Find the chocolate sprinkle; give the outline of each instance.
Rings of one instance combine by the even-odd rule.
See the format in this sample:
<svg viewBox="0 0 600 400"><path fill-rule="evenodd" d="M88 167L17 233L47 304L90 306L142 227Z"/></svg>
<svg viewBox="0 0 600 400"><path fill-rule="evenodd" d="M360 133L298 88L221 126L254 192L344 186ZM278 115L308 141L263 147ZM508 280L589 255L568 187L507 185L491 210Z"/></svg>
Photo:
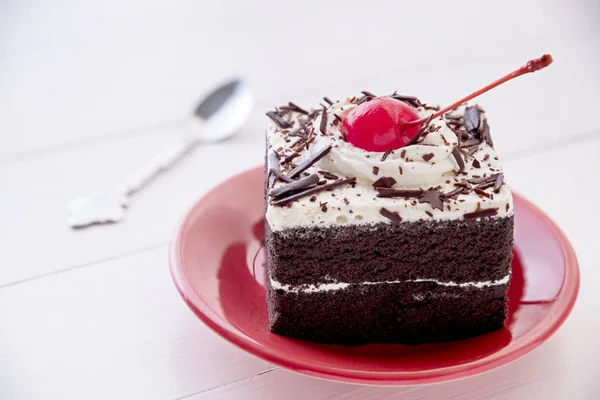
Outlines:
<svg viewBox="0 0 600 400"><path fill-rule="evenodd" d="M285 129L291 128L292 126L289 122L282 118L278 113L273 111L270 111L265 114L274 121L280 128Z"/></svg>
<svg viewBox="0 0 600 400"><path fill-rule="evenodd" d="M324 99L323 100L329 104L329 105L333 105L335 103L326 96L322 98Z"/></svg>
<svg viewBox="0 0 600 400"><path fill-rule="evenodd" d="M291 171L288 175L291 178L293 178L302 172L309 168L327 154L328 154L332 147L328 146L317 152L310 158L299 165Z"/></svg>
<svg viewBox="0 0 600 400"><path fill-rule="evenodd" d="M403 158L405 157L406 151L407 150L403 149L400 154L400 157Z"/></svg>
<svg viewBox="0 0 600 400"><path fill-rule="evenodd" d="M395 224L398 224L403 220L397 212L392 212L388 210L385 208L381 208L380 210L380 214L388 219Z"/></svg>
<svg viewBox="0 0 600 400"><path fill-rule="evenodd" d="M434 114L431 114L414 137L407 143L407 147L409 145L414 145L420 138L427 128L432 119Z"/></svg>
<svg viewBox="0 0 600 400"><path fill-rule="evenodd" d="M321 117L320 125L320 129L321 133L326 134L327 132L326 127L327 129L327 111L326 107L323 106Z"/></svg>
<svg viewBox="0 0 600 400"><path fill-rule="evenodd" d="M274 189L269 192L269 196L274 197L280 197L290 193L299 191L304 190L317 184L319 178L315 173L309 176L278 187Z"/></svg>
<svg viewBox="0 0 600 400"><path fill-rule="evenodd" d="M310 202L315 202L317 200L317 196L313 195L312 197L311 195Z"/></svg>
<svg viewBox="0 0 600 400"><path fill-rule="evenodd" d="M423 155L422 154L422 158L426 161L427 161L431 160L434 156L434 154L432 153L428 153Z"/></svg>
<svg viewBox="0 0 600 400"><path fill-rule="evenodd" d="M389 155L390 154L394 151L391 149L390 149L385 152L384 153L382 156L381 160L382 162L386 160Z"/></svg>
<svg viewBox="0 0 600 400"><path fill-rule="evenodd" d="M489 217L493 216L497 214L497 208L491 208L487 209L481 209L473 212L467 213L464 214L464 218L467 219L480 218Z"/></svg>
<svg viewBox="0 0 600 400"><path fill-rule="evenodd" d="M481 167L480 162L476 159L474 159L472 163L473 167L475 168L479 168Z"/></svg>
<svg viewBox="0 0 600 400"><path fill-rule="evenodd" d="M399 172L401 176L403 173L403 171L402 166L399 166Z"/></svg>
<svg viewBox="0 0 600 400"><path fill-rule="evenodd" d="M339 178L339 177L329 172L325 171L318 171L318 173L322 175L325 179L334 180L340 179Z"/></svg>
<svg viewBox="0 0 600 400"><path fill-rule="evenodd" d="M305 190L300 192L295 193L287 197L281 198L271 203L276 206L282 206L296 200L315 193L320 192L324 190L330 189L346 184L353 184L356 182L356 178L347 178L311 188Z"/></svg>
<svg viewBox="0 0 600 400"><path fill-rule="evenodd" d="M381 177L372 184L372 185L375 189L382 188L391 188L396 182L396 180L392 177Z"/></svg>
<svg viewBox="0 0 600 400"><path fill-rule="evenodd" d="M496 178L494 184L494 192L498 193L499 192L501 187L503 184L503 177L504 177L503 173L499 173Z"/></svg>
<svg viewBox="0 0 600 400"><path fill-rule="evenodd" d="M452 151L452 154L456 161L459 168L458 173L463 172L465 168L465 164L459 149L457 148L459 147L454 147Z"/></svg>
<svg viewBox="0 0 600 400"><path fill-rule="evenodd" d="M429 211L425 211L425 212L429 217L433 217L433 213L432 213Z"/></svg>
<svg viewBox="0 0 600 400"><path fill-rule="evenodd" d="M413 198L422 196L425 192L422 190L412 190L398 189L394 189L383 187L375 187L378 192L377 197L386 198L397 198L401 197L406 198Z"/></svg>
<svg viewBox="0 0 600 400"><path fill-rule="evenodd" d="M350 202L345 196L343 200L346 205L349 205Z"/></svg>
<svg viewBox="0 0 600 400"><path fill-rule="evenodd" d="M372 171L374 175L378 175L379 169L379 167L375 166L374 166Z"/></svg>

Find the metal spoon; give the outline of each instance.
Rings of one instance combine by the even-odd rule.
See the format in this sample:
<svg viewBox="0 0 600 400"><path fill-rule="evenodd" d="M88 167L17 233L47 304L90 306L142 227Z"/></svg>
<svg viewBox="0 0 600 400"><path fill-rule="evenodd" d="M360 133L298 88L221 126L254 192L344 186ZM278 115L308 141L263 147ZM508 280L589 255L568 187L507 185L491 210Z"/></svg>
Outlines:
<svg viewBox="0 0 600 400"><path fill-rule="evenodd" d="M124 183L117 185L106 191L91 196L76 198L68 204L69 214L68 225L73 228L81 228L95 224L110 223L118 222L124 219L130 196L139 191L152 181L157 175L171 167L201 143L224 141L231 137L240 130L250 115L253 103L253 97L245 83L240 79L235 79L217 88L202 100L196 108L189 121L189 125L184 136L179 141L156 155L150 162L133 173Z"/></svg>

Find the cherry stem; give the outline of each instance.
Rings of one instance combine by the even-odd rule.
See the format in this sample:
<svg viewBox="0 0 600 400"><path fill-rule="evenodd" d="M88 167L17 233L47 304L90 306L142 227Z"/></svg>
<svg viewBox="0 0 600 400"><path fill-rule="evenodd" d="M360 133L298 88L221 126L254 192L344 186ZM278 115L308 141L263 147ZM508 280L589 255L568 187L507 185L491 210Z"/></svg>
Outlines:
<svg viewBox="0 0 600 400"><path fill-rule="evenodd" d="M436 118L470 100L506 82L522 75L540 70L548 66L554 61L550 54L545 54L542 57L528 61L525 65L497 80L440 110L433 114L416 120L399 124L403 127L409 127L419 125L424 123L431 118Z"/></svg>

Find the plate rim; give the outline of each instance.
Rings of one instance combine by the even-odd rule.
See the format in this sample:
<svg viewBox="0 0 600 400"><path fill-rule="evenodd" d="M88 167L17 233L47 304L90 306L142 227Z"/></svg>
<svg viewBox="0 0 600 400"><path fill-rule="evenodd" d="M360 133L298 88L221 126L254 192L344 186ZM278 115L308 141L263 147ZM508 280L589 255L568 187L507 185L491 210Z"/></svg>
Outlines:
<svg viewBox="0 0 600 400"><path fill-rule="evenodd" d="M558 239L565 264L565 277L557 298L566 297L558 313L554 313L550 326L537 334L527 342L504 353L506 347L483 358L467 363L425 371L381 372L355 371L328 366L315 366L310 363L287 358L281 352L272 350L238 331L216 314L210 308L193 289L186 274L181 250L185 229L190 223L191 215L232 180L238 179L245 175L264 172L264 166L260 165L243 171L227 178L216 185L195 201L182 216L176 226L169 247L169 262L172 279L178 292L186 304L202 322L221 337L248 353L283 368L302 374L332 381L380 386L410 386L451 381L483 373L507 364L534 350L551 337L563 324L570 314L577 300L580 286L580 271L575 251L565 234L555 222L537 206L524 197L513 191L513 197L527 204L533 213L546 222Z"/></svg>

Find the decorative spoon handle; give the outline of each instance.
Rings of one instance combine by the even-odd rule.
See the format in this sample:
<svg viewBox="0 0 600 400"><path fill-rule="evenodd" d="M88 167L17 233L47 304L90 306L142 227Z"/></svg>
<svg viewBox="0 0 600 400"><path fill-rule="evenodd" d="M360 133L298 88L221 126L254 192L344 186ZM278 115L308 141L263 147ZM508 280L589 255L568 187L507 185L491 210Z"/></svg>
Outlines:
<svg viewBox="0 0 600 400"><path fill-rule="evenodd" d="M139 191L146 186L158 175L171 167L197 146L200 142L198 129L202 129L202 126L198 127L198 122L202 123L200 119L194 118L194 126L187 129L184 137L178 142L168 147L153 157L150 162L133 173L122 184L114 186L110 189L90 196L77 198L71 201L68 205L70 216L67 223L73 228L80 228L98 223L119 222L125 217L125 210L129 204L129 196Z"/></svg>
<svg viewBox="0 0 600 400"><path fill-rule="evenodd" d="M154 156L150 162L137 170L126 179L125 182L118 186L118 190L127 195L130 195L142 189L154 179L157 175L173 166L178 161L197 146L199 142L197 135L188 134L177 143L170 146Z"/></svg>

